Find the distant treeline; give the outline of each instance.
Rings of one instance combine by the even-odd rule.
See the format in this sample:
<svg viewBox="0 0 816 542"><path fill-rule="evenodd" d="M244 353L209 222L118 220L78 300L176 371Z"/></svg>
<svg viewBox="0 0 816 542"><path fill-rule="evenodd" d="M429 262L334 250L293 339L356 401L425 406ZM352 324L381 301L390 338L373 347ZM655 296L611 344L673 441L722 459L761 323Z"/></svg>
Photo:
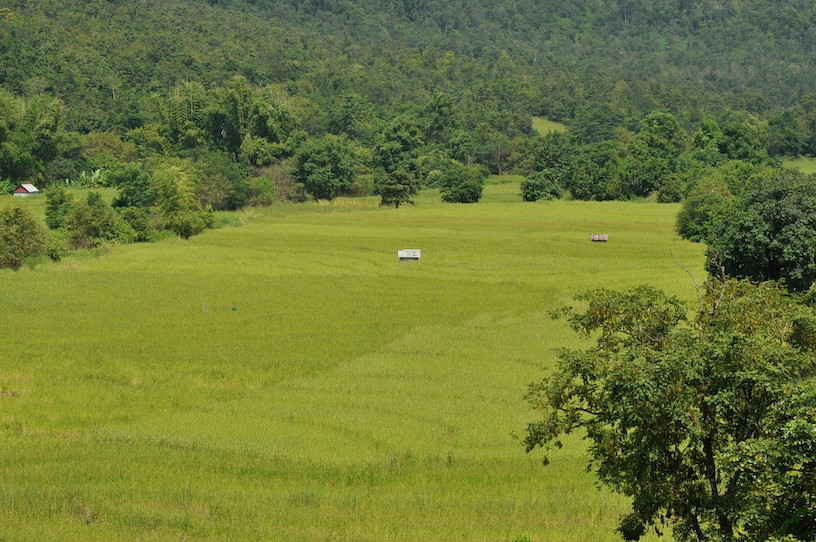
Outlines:
<svg viewBox="0 0 816 542"><path fill-rule="evenodd" d="M484 174L512 172L527 176L525 200L569 194L580 199L630 198L658 192L662 201L680 201L705 175L731 161L771 165L781 155L816 155L816 77L815 5L790 2L772 4L760 1L643 2L636 0L557 2L553 1L445 2L438 0L373 1L333 0L294 1L184 0L134 2L90 0L77 9L55 0L19 1L0 7L0 177L8 188L27 180L46 186L66 182L123 187L122 166L138 163L147 177L172 165L186 170L200 206L220 210L284 199L323 198L378 193L386 204L401 204L423 185L440 187L449 201L476 201ZM541 136L533 132L531 119L537 115L566 123L567 133Z"/></svg>

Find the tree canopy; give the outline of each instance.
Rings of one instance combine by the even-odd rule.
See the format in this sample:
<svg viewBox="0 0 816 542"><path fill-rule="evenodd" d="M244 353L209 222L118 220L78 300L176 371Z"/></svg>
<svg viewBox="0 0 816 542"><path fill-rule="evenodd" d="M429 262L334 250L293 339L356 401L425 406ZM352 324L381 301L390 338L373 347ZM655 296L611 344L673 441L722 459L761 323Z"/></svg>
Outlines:
<svg viewBox="0 0 816 542"><path fill-rule="evenodd" d="M793 297L769 282L758 285L736 280L711 280L700 293L699 305L691 318L684 303L647 286L621 292L594 290L576 298L586 309L564 309L560 313L578 333L595 338L590 349L558 351L558 364L552 375L531 387L527 398L543 418L529 425L525 442L528 450L560 444L559 436L581 429L589 443L590 466L601 482L632 499L632 512L621 520L618 531L627 540L637 540L649 529L671 529L677 541L723 540L761 542L776 540L816 540L816 502L813 491L816 478L816 450L811 446L816 429L816 394L810 381L816 359L816 318L811 297Z"/></svg>
<svg viewBox="0 0 816 542"><path fill-rule="evenodd" d="M816 238L813 234L816 229L816 178L793 170L762 170L739 168L737 181L725 181L702 186L685 201L678 217L678 232L688 239L707 242L707 270L715 275L745 278L755 281L783 281L790 290L805 291L816 281Z"/></svg>

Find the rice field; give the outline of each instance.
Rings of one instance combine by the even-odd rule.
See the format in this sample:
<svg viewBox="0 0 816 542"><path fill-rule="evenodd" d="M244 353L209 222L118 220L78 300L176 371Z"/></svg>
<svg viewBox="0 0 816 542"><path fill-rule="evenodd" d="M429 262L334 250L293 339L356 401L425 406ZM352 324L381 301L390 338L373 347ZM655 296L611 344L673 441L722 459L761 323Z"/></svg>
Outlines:
<svg viewBox="0 0 816 542"><path fill-rule="evenodd" d="M562 321L551 321L548 312L570 301L572 294L593 287L625 288L645 282L692 300L695 279L702 281L703 247L682 241L672 229L678 206L641 202L520 202L517 180L487 185L482 203L470 205L442 204L436 191L422 192L415 206L379 209L376 199L336 200L329 204L280 205L236 214L234 224L189 239L116 247L56 263L38 261L17 272L0 270L0 439L0 540L313 540L612 541L616 518L626 510L626 500L597 488L586 467L585 442L574 438L543 467L540 454L526 454L519 437L533 416L523 398L527 385L542 376L553 362L553 348L578 344ZM397 249L422 249L419 262L399 264ZM609 233L609 243L589 243L590 233Z"/></svg>

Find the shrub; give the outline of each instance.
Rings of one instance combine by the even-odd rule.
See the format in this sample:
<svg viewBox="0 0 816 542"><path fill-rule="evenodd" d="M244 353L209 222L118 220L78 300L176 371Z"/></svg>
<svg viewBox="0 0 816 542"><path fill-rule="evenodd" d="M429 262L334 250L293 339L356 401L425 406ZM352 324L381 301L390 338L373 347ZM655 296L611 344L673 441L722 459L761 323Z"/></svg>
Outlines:
<svg viewBox="0 0 816 542"><path fill-rule="evenodd" d="M546 200L559 199L561 196L561 191L555 179L557 175L555 171L551 169L546 169L528 176L521 184L521 193L523 201L531 202L541 200Z"/></svg>
<svg viewBox="0 0 816 542"><path fill-rule="evenodd" d="M96 247L104 241L114 239L115 225L118 217L113 209L104 202L100 194L96 192L89 192L86 200L73 205L64 217L64 227L69 233L71 246L76 249Z"/></svg>
<svg viewBox="0 0 816 542"><path fill-rule="evenodd" d="M56 229L49 232L46 243L45 253L53 262L60 261L65 254L69 251L69 235L67 231L63 229Z"/></svg>
<svg viewBox="0 0 816 542"><path fill-rule="evenodd" d="M0 209L0 268L10 268L17 271L27 258L44 253L46 246L46 233L45 229L28 210L21 207L14 206Z"/></svg>
<svg viewBox="0 0 816 542"><path fill-rule="evenodd" d="M474 203L479 201L481 197L483 189L485 174L478 166L465 166L455 163L443 172L440 191L442 197L442 201L449 203Z"/></svg>
<svg viewBox="0 0 816 542"><path fill-rule="evenodd" d="M62 228L66 215L73 206L73 198L68 192L64 186L58 186L45 190L46 205L45 216L46 225L51 229Z"/></svg>

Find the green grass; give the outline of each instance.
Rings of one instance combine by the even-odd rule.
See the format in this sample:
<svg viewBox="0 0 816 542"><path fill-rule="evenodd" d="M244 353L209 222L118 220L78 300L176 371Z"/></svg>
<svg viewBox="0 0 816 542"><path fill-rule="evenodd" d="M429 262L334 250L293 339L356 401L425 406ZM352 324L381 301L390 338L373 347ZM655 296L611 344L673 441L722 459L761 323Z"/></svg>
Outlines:
<svg viewBox="0 0 816 542"><path fill-rule="evenodd" d="M808 175L811 174L816 173L816 159L812 158L797 158L795 159L786 159L784 162L784 166L790 168L797 169Z"/></svg>
<svg viewBox="0 0 816 542"><path fill-rule="evenodd" d="M340 200L327 204L280 205L235 215L241 226L218 229L190 239L117 247L101 255L25 267L21 272L0 271L0 325L4 339L0 346L0 540L459 540L510 541L525 535L534 541L618 540L612 531L626 501L595 488L593 477L585 472L585 443L574 438L542 468L539 454L526 455L517 437L533 417L523 399L527 384L541 377L553 361L552 348L579 344L562 322L549 320L548 312L590 286L620 288L647 282L691 300L694 283L681 265L702 278L703 247L682 241L672 230L677 206L618 202L520 202L517 182L493 182L478 205L441 204L436 191L424 191L413 206L382 210L375 199ZM420 248L423 258L414 264L398 264L397 249ZM590 233L609 233L608 244L591 244Z"/></svg>
<svg viewBox="0 0 816 542"><path fill-rule="evenodd" d="M567 128L565 124L539 117L532 117L533 128L539 135L545 135L551 132L561 132L566 130Z"/></svg>

